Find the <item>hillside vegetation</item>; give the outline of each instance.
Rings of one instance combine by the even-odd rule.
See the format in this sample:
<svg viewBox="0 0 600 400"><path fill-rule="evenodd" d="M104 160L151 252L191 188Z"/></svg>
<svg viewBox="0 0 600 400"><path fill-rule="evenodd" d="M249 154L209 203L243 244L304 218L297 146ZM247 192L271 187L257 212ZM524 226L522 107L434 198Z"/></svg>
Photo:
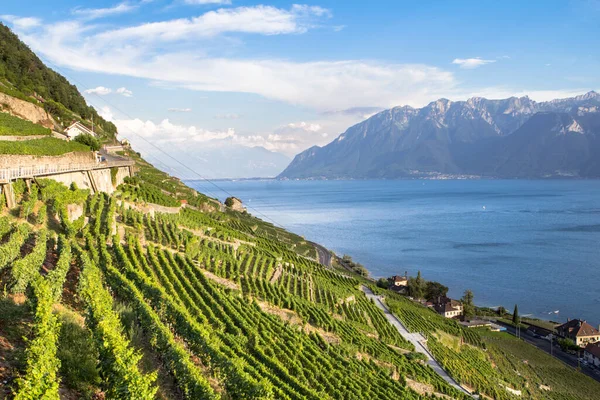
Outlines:
<svg viewBox="0 0 600 400"><path fill-rule="evenodd" d="M20 180L14 184L19 206L0 217L0 268L1 306L11 311L0 328L0 355L9 360L0 371L0 381L11 382L2 389L6 398L49 398L70 397L229 399L316 399L419 398L444 394L457 399L465 398L430 368L359 288L373 283L338 267L327 268L304 256L301 238L243 212L221 211L220 204L157 170L135 155L140 172L112 196L67 187L49 180L40 180L28 190ZM478 392L497 399L517 398L506 389L520 390L525 398L594 399L600 384L508 335L466 329L403 297L384 290L390 309L413 331L423 332L434 355L454 378ZM165 199L148 194L158 192L170 199L197 199L195 205L166 204L178 212L151 214L142 210ZM69 218L68 204L79 204L85 212L76 219ZM79 351L73 343L86 343L86 352Z"/></svg>
<svg viewBox="0 0 600 400"><path fill-rule="evenodd" d="M311 399L420 398L407 384L406 378L426 385L431 391L464 398L416 358L411 357L412 346L386 321L381 312L358 291L359 280L338 271L328 269L293 252L294 245L273 237L287 234L251 217L232 212L202 212L193 207L182 208L178 214L144 214L131 207L142 206L117 194L114 198L101 193L91 196L87 192L43 180L28 192L18 183L19 206L1 220L3 243L0 247L0 284L4 291L4 302L12 303L25 294L27 308L15 316L14 326L29 319L28 342L23 347L23 358L8 369L17 377L9 387L15 398L57 398L61 388L85 397L100 393L109 398L236 398ZM61 331L61 321L68 312L86 317L81 336L90 338L92 351L76 359L60 350L62 342L74 339ZM80 363L85 364L90 358L98 373L79 377L68 373ZM83 205L85 214L71 222L65 207L71 203ZM179 187L178 181L171 178L161 186ZM140 186L153 184L137 178Z"/></svg>
<svg viewBox="0 0 600 400"><path fill-rule="evenodd" d="M41 156L57 156L72 152L89 152L91 149L87 146L75 141L67 141L55 138L49 137L48 138L36 139L16 142L10 141L0 141L0 154L36 155Z"/></svg>
<svg viewBox="0 0 600 400"><path fill-rule="evenodd" d="M0 111L0 136L23 136L46 135L51 135L51 130L44 127Z"/></svg>
<svg viewBox="0 0 600 400"><path fill-rule="evenodd" d="M43 106L63 127L69 125L74 119L78 119L86 124L93 118L95 126L100 129L99 133L107 140L114 139L117 130L114 124L103 119L94 108L88 105L75 86L70 83L61 75L49 68L7 27L0 22L0 92Z"/></svg>

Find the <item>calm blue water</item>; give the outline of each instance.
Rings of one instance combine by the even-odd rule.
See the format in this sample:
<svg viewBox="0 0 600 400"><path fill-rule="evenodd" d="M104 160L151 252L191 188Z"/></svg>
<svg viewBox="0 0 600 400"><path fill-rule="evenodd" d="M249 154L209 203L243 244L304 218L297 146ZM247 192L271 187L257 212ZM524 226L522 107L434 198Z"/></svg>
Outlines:
<svg viewBox="0 0 600 400"><path fill-rule="evenodd" d="M322 244L340 254L349 254L368 268L375 278L408 272L413 276L420 270L426 279L439 281L450 287L450 295L459 299L465 289L473 289L477 304L488 306L504 305L509 310L518 302L520 312L559 321L579 317L597 326L600 322L600 181L427 181L412 180L408 181L252 181L218 182L219 186L243 200L252 214L260 216L260 212L290 230Z"/></svg>

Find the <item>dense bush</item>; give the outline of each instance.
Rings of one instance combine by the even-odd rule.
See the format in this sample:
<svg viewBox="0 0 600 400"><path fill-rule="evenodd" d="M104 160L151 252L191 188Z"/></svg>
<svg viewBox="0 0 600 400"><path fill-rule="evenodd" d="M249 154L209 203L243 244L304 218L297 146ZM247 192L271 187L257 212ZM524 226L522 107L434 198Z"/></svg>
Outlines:
<svg viewBox="0 0 600 400"><path fill-rule="evenodd" d="M89 134L81 134L77 136L76 136L74 140L75 142L80 143L84 145L89 147L90 149L94 151L98 151L101 147L100 143L97 138Z"/></svg>

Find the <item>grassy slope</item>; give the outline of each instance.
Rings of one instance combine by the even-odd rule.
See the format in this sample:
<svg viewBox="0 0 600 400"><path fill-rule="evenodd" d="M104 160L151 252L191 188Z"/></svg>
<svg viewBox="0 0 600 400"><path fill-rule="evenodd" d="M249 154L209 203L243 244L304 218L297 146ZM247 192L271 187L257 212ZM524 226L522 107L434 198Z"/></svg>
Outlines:
<svg viewBox="0 0 600 400"><path fill-rule="evenodd" d="M19 136L42 135L50 135L51 133L50 129L41 126L11 115L5 112L0 112L0 135L5 136Z"/></svg>
<svg viewBox="0 0 600 400"><path fill-rule="evenodd" d="M491 332L486 329L463 329L455 321L444 318L431 310L392 292L386 291L386 301L393 313L399 317L411 331L424 333L428 340L429 347L440 363L446 367L455 378L485 394L497 398L507 398L511 397L504 387L520 390L525 398L544 399L595 399L600 389L599 383L533 346L506 333Z"/></svg>
<svg viewBox="0 0 600 400"><path fill-rule="evenodd" d="M41 156L56 156L65 154L71 152L89 152L90 148L80 143L72 141L68 142L67 141L55 138L41 138L43 139L38 139L14 142L10 141L0 141L0 154L34 155Z"/></svg>

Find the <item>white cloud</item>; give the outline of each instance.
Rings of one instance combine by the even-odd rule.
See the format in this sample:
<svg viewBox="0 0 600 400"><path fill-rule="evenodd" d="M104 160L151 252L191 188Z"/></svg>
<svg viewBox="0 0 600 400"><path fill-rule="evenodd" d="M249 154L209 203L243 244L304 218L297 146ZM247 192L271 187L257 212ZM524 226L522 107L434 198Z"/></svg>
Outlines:
<svg viewBox="0 0 600 400"><path fill-rule="evenodd" d="M195 18L163 21L114 30L102 31L102 26L91 27L83 22L71 21L47 25L29 34L24 34L23 38L32 48L57 65L79 70L144 78L164 86L179 87L202 91L253 93L268 98L323 111L344 109L360 106L375 106L388 107L400 104L420 105L438 97L446 95L457 86L453 74L433 66L414 64L394 64L370 60L353 60L298 62L274 58L268 59L232 58L198 52L208 35L229 32L252 32L264 34L291 33L299 34L310 28L320 18L328 18L331 14L327 9L313 6L296 5L286 9L264 6L235 8L207 12ZM178 46L165 46L165 40L176 40Z"/></svg>
<svg viewBox="0 0 600 400"><path fill-rule="evenodd" d="M231 0L184 0L184 3L190 5L203 5L214 4L227 5L231 4Z"/></svg>
<svg viewBox="0 0 600 400"><path fill-rule="evenodd" d="M98 110L97 109L98 114L107 121L112 122L114 121L114 116L112 111L109 106L105 106Z"/></svg>
<svg viewBox="0 0 600 400"><path fill-rule="evenodd" d="M116 93L120 94L125 97L131 97L133 96L133 92L132 91L125 88L125 87L121 87L116 90Z"/></svg>
<svg viewBox="0 0 600 400"><path fill-rule="evenodd" d="M421 106L438 98L464 99L483 91L496 98L508 94L523 93L523 89L497 88L497 92L489 92L487 88L467 88L459 85L453 73L433 66L418 64L397 64L372 60L306 61L301 62L275 58L235 58L230 51L198 52L208 40L201 35L241 31L274 34L278 32L299 33L309 28L316 18L330 16L329 11L318 7L294 6L290 9L256 6L206 12L196 18L164 21L107 31L100 25L93 27L80 21L69 21L41 26L31 31L22 32L22 37L32 49L56 65L78 70L135 77L149 80L154 85L203 91L249 93L322 112L365 107L390 107L400 105ZM493 61L476 58L470 62L459 59L454 61L463 67L472 67ZM165 40L176 40L176 46L165 45ZM314 19L308 22L305 18L306 14ZM345 119L355 121L358 116ZM331 134L340 132L323 130Z"/></svg>
<svg viewBox="0 0 600 400"><path fill-rule="evenodd" d="M452 61L452 64L456 64L460 66L460 68L467 69L472 69L477 68L484 65L496 62L496 60L488 60L482 59L479 57L475 57L477 58L471 58L463 59L457 58Z"/></svg>
<svg viewBox="0 0 600 400"><path fill-rule="evenodd" d="M98 86L98 87L90 89L85 90L84 92L89 94L106 95L112 93L112 89L101 86Z"/></svg>
<svg viewBox="0 0 600 400"><path fill-rule="evenodd" d="M228 32L247 33L269 35L303 33L313 26L314 19L328 16L329 11L320 7L314 7L295 5L289 10L282 9L270 6L259 5L250 7L240 7L229 9L220 9L207 12L197 17L177 19L150 23L107 31L98 35L97 39L103 42L125 41L138 40L146 43L150 41L172 41L202 37L211 37Z"/></svg>
<svg viewBox="0 0 600 400"><path fill-rule="evenodd" d="M190 108L168 108L167 110L170 112L180 112L184 113L186 112L190 112L193 110Z"/></svg>
<svg viewBox="0 0 600 400"><path fill-rule="evenodd" d="M69 38L76 37L65 29L56 29L50 42L45 36L25 38L30 45L54 63L80 70L145 78L173 86L203 91L254 93L268 98L318 109L323 111L375 105L385 107L401 104L419 105L446 94L455 87L453 74L431 66L391 64L365 60L298 62L283 60L261 60L200 57L192 52L174 52L155 55L151 49L124 47L116 48L91 45L87 43L69 43Z"/></svg>
<svg viewBox="0 0 600 400"><path fill-rule="evenodd" d="M233 113L229 113L227 114L218 114L214 116L215 119L219 119L232 120L241 118L241 115Z"/></svg>
<svg viewBox="0 0 600 400"><path fill-rule="evenodd" d="M317 132L321 130L322 129L321 125L314 123L309 123L302 121L304 122L295 123L291 123L286 126L293 129L300 129L309 132Z"/></svg>
<svg viewBox="0 0 600 400"><path fill-rule="evenodd" d="M159 124L149 120L133 119L112 119L117 127L120 134L128 137L131 139L135 136L151 139L154 144L189 141L200 142L206 142L214 140L222 140L230 138L234 138L237 136L233 128L221 131L213 131L200 128L192 125L188 126L175 124L171 123L169 119L163 119Z"/></svg>
<svg viewBox="0 0 600 400"><path fill-rule="evenodd" d="M72 14L78 16L82 17L86 19L96 19L119 14L126 13L132 11L138 7L124 2L119 4L112 7L104 8L98 8L94 9L90 8L76 8L72 10Z"/></svg>
<svg viewBox="0 0 600 400"><path fill-rule="evenodd" d="M39 26L41 24L41 20L39 18L31 17L20 17L12 15L0 15L0 19L8 22L12 24L15 28L25 30L35 27Z"/></svg>

